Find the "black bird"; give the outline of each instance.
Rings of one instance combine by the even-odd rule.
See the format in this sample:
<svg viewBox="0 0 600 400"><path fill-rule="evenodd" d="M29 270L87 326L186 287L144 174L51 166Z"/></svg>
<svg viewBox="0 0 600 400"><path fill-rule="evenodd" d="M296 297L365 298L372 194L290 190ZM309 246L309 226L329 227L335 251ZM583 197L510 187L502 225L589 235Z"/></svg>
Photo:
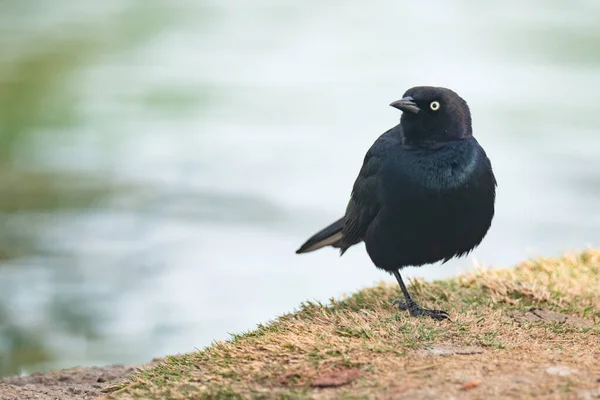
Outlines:
<svg viewBox="0 0 600 400"><path fill-rule="evenodd" d="M400 270L407 266L418 266L465 255L479 245L491 225L494 213L496 180L489 160L484 150L473 136L470 111L466 102L452 90L446 88L422 86L409 89L401 99L389 105L403 111L399 124L381 135L368 150L353 188L345 215L307 240L295 253L307 253L326 246L341 248L341 255L352 246L364 240L369 257L375 266L391 273L396 277L405 299L394 303L401 310L408 310L411 316L429 316L438 320L449 319L447 311L423 309L411 297L400 275Z"/></svg>

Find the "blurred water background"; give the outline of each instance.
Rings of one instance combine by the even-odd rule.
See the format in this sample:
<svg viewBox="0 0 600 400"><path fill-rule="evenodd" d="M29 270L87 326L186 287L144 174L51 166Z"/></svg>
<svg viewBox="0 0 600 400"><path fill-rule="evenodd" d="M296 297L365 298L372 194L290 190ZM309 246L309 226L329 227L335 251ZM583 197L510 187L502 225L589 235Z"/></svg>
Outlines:
<svg viewBox="0 0 600 400"><path fill-rule="evenodd" d="M365 152L378 135L398 122L399 112L387 105L413 85L443 85L454 89L468 101L474 116L474 132L492 160L499 183L496 219L486 239L471 257L438 266L406 270L407 276L431 279L453 275L472 266L474 257L485 265L509 266L529 256L553 255L599 243L600 231L600 50L600 3L596 1L386 1L291 2L268 0L106 0L99 2L29 0L0 2L0 376L80 365L145 362L156 356L191 351L290 310L306 299L326 300L391 277L373 268L361 244L340 259L334 249L298 256L293 252L307 237L342 214Z"/></svg>

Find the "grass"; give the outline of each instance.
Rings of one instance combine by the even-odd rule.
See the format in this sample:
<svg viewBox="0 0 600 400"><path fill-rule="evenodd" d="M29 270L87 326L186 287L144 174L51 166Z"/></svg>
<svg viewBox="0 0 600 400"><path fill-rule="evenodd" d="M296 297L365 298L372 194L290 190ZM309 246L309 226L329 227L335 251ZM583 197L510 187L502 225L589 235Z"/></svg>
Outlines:
<svg viewBox="0 0 600 400"><path fill-rule="evenodd" d="M412 293L424 305L451 312L452 322L413 318L390 305L400 295L394 285L383 284L362 290L343 300L332 300L327 305L305 302L298 311L283 316L254 330L233 336L229 341L216 343L195 353L167 357L158 366L141 369L128 380L109 389L108 398L214 399L261 398L293 399L312 398L358 399L365 398L495 398L569 398L600 398L600 250L590 250L558 258L529 260L511 269L477 270L450 280L430 282L412 281Z"/></svg>

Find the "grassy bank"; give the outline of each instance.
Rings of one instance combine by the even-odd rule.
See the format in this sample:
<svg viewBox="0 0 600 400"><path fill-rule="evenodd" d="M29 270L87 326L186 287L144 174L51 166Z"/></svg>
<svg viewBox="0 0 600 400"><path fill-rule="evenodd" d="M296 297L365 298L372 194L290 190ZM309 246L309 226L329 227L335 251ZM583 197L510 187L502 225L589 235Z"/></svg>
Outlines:
<svg viewBox="0 0 600 400"><path fill-rule="evenodd" d="M227 342L215 344L199 352L169 357L157 366L139 371L127 381L111 389L110 398L411 398L542 398L600 398L600 250L592 250L553 259L528 260L512 269L476 271L453 279L429 283L412 281L412 292L423 305L447 310L451 314L452 322L412 318L390 305L399 295L397 286L384 284L363 290L341 301L333 301L328 305L305 303L298 312L285 315L253 331L237 335Z"/></svg>

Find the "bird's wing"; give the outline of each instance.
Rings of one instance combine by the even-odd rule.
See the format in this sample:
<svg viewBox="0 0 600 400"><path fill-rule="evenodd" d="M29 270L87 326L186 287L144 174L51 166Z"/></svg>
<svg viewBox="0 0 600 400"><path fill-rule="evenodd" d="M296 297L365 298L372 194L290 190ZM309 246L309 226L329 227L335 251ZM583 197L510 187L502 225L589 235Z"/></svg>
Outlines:
<svg viewBox="0 0 600 400"><path fill-rule="evenodd" d="M373 145L369 150L365 156L362 167L354 183L350 201L347 206L345 217L344 227L342 231L341 247L342 253L351 246L362 241L369 227L379 212L381 205L380 197L381 195L381 170L388 153L397 141L390 130L382 135Z"/></svg>

